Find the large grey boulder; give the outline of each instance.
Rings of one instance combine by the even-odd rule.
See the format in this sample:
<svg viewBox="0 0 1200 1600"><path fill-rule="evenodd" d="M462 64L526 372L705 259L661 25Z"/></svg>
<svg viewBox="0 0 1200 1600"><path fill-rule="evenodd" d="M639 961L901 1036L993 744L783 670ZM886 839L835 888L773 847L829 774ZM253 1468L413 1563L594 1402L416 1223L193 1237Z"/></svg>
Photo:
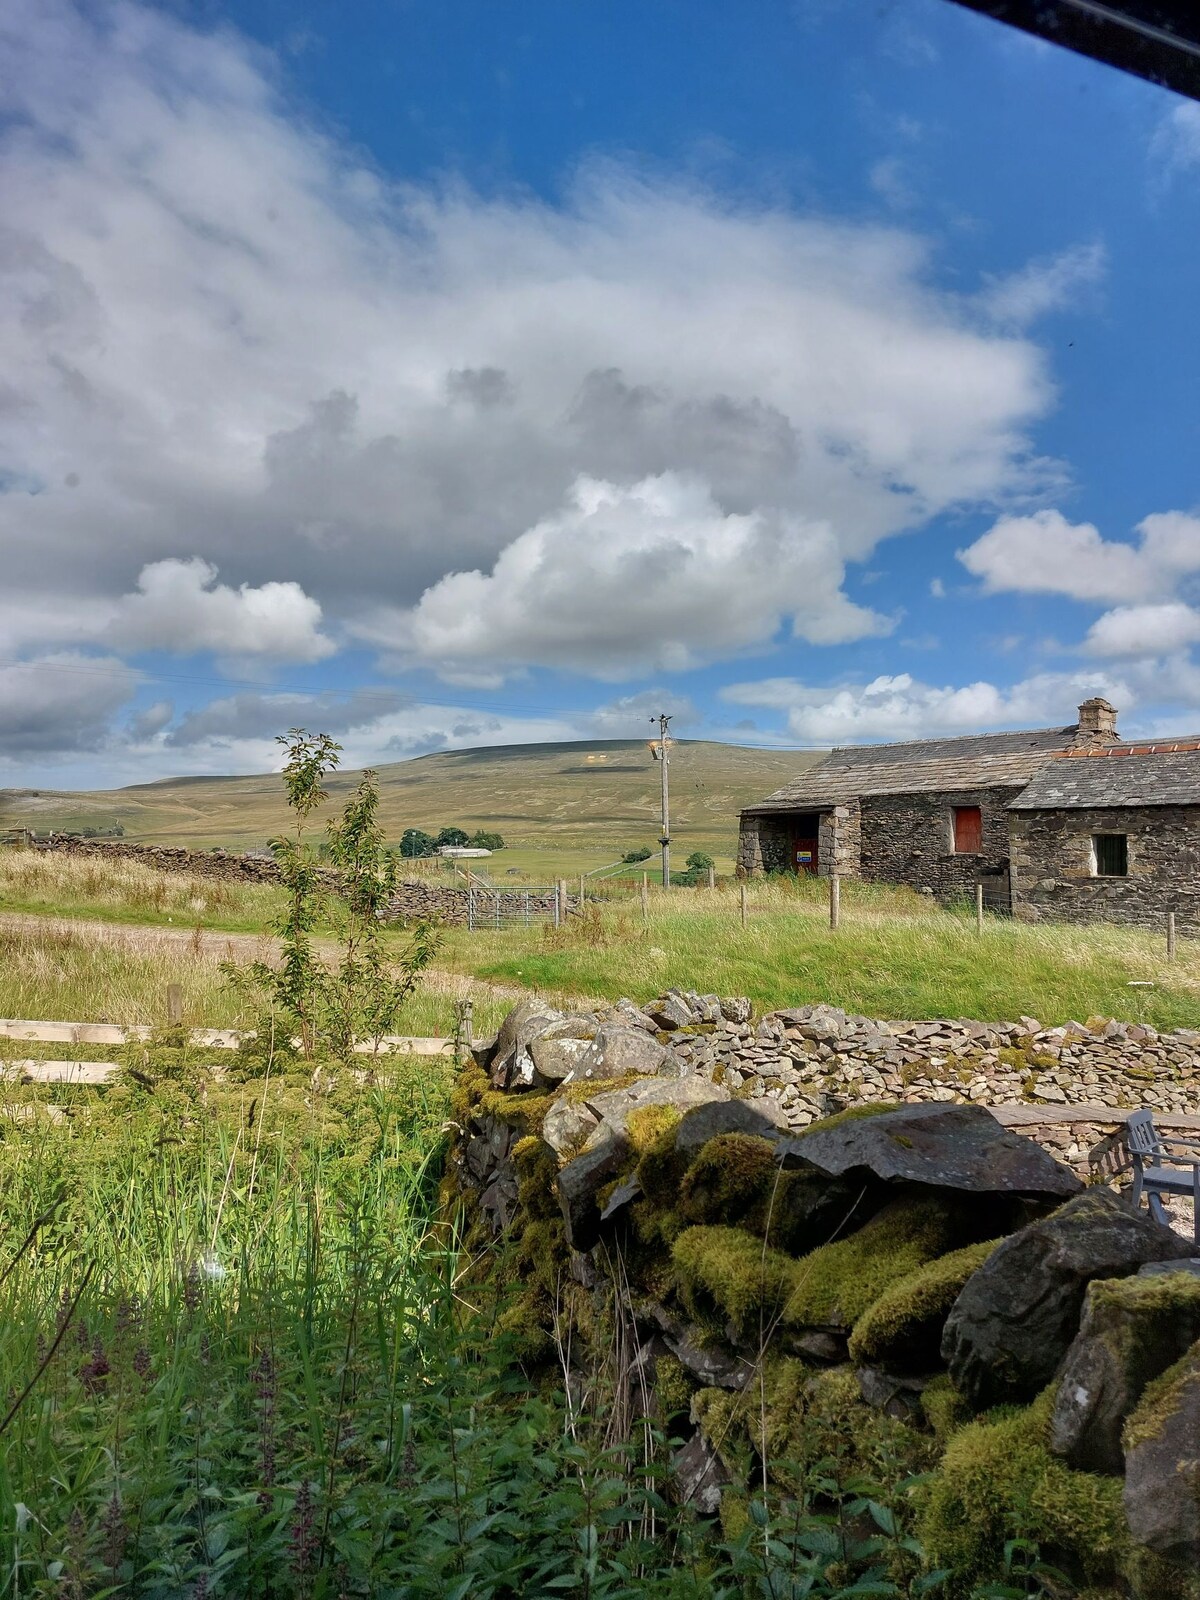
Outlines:
<svg viewBox="0 0 1200 1600"><path fill-rule="evenodd" d="M1094 1188L1004 1240L966 1284L948 1314L940 1351L956 1387L978 1411L1004 1402L1029 1400L1052 1378L1076 1334L1087 1286L1091 1280L1131 1276L1146 1262L1187 1257L1190 1244L1108 1189Z"/></svg>
<svg viewBox="0 0 1200 1600"><path fill-rule="evenodd" d="M1196 1343L1180 1361L1149 1387L1125 1430L1126 1468L1124 1506L1133 1539L1195 1574L1200 1561L1200 1343Z"/></svg>
<svg viewBox="0 0 1200 1600"><path fill-rule="evenodd" d="M586 1103L577 1103L565 1096L559 1096L553 1102L543 1120L541 1134L560 1160L579 1150L599 1124L600 1118Z"/></svg>
<svg viewBox="0 0 1200 1600"><path fill-rule="evenodd" d="M490 1054L489 1071L493 1087L504 1089L531 1086L534 1080L534 1065L528 1051L528 1043L544 1026L563 1020L563 1014L537 998L532 997L521 1001L503 1018Z"/></svg>
<svg viewBox="0 0 1200 1600"><path fill-rule="evenodd" d="M1122 1426L1141 1398L1147 1384L1179 1360L1200 1336L1200 1277L1186 1270L1095 1282L1088 1285L1079 1333L1068 1351L1060 1377L1051 1425L1050 1448L1078 1470L1117 1473L1123 1471Z"/></svg>
<svg viewBox="0 0 1200 1600"><path fill-rule="evenodd" d="M631 1113L643 1107L667 1105L678 1109L685 1120L692 1108L715 1102L726 1102L730 1100L729 1090L697 1075L683 1078L650 1077L615 1089L605 1090L602 1083L597 1086L597 1092L589 1095L583 1104L606 1123L624 1132Z"/></svg>
<svg viewBox="0 0 1200 1600"><path fill-rule="evenodd" d="M578 1067L599 1029L594 1019L583 1016L569 1016L562 1020L549 1023L537 1029L529 1039L528 1050L538 1076L548 1082L560 1082L572 1074Z"/></svg>
<svg viewBox="0 0 1200 1600"><path fill-rule="evenodd" d="M1081 1180L1033 1141L1005 1128L983 1106L946 1103L926 1103L849 1119L825 1130L820 1127L780 1146L780 1160L785 1169L816 1170L831 1176L853 1175L988 1195L1012 1195L1051 1201L1079 1194Z"/></svg>
<svg viewBox="0 0 1200 1600"><path fill-rule="evenodd" d="M605 1024L598 1032L572 1074L571 1082L617 1078L634 1074L655 1075L667 1064L670 1054L664 1046L640 1028L615 1024Z"/></svg>

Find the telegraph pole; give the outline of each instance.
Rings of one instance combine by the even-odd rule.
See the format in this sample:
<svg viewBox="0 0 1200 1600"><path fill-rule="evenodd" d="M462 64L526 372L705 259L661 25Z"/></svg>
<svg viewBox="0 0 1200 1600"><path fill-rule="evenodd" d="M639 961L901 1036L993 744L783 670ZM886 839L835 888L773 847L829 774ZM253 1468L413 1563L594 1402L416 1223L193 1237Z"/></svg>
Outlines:
<svg viewBox="0 0 1200 1600"><path fill-rule="evenodd" d="M665 890L670 888L670 849L668 773L669 763L669 750L672 742L668 732L671 717L662 713L655 720L659 726L659 740L651 742L651 749L655 759L661 764L662 856L662 881Z"/></svg>

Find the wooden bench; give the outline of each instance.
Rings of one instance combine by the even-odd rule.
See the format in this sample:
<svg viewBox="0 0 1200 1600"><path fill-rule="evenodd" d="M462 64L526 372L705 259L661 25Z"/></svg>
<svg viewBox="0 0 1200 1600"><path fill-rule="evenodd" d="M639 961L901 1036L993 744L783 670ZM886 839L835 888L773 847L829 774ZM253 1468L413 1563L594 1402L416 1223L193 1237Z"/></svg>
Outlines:
<svg viewBox="0 0 1200 1600"><path fill-rule="evenodd" d="M1133 1181L1130 1198L1138 1205L1144 1194L1149 1212L1164 1226L1170 1225L1163 1202L1165 1197L1190 1198L1193 1206L1193 1235L1200 1249L1200 1136L1164 1133L1155 1126L1153 1112L1144 1108L1129 1114L1122 1129L1096 1146L1088 1158L1093 1168L1111 1180L1132 1169Z"/></svg>

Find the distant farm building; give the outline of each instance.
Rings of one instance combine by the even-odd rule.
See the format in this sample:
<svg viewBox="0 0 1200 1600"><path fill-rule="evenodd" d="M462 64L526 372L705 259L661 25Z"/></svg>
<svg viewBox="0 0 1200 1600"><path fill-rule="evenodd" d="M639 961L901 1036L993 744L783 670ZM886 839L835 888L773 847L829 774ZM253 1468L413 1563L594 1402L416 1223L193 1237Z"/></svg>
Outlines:
<svg viewBox="0 0 1200 1600"><path fill-rule="evenodd" d="M488 857L493 853L490 849L481 847L444 845L438 848L437 853L443 857L455 859L470 859Z"/></svg>
<svg viewBox="0 0 1200 1600"><path fill-rule="evenodd" d="M1066 727L836 749L776 793L742 812L738 864L747 875L786 871L908 885L944 900L970 895L982 882L987 903L1027 920L1115 921L1161 927L1166 911L1176 911L1182 926L1200 930L1200 737L1126 743L1116 733L1117 712L1106 700L1095 698L1080 705L1077 723Z"/></svg>

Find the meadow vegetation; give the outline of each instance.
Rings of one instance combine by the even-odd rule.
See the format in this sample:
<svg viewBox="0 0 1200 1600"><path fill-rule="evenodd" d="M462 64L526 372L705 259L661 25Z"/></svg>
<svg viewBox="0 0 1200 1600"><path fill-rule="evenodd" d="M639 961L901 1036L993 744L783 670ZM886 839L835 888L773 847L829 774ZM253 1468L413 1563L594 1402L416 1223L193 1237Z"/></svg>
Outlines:
<svg viewBox="0 0 1200 1600"><path fill-rule="evenodd" d="M389 869L379 861L368 794L361 788L333 837L348 884L336 963L320 960L303 841L279 848L290 909L280 920L281 960L258 966L196 966L257 1019L259 1038L214 1076L180 1031L160 1033L101 1091L0 1082L0 1596L315 1599L366 1596L416 1600L502 1600L567 1594L586 1600L713 1600L936 1593L941 1587L885 1501L899 1486L836 1482L822 1459L800 1464L787 1497L756 1492L723 1529L667 1494L667 1432L620 1392L603 1356L578 1389L525 1374L506 1272L480 1270L492 1247L463 1234L451 1188L439 1187L453 1068L443 1060L386 1058L366 1078L346 1065L330 1006L390 1020L399 985L420 977L426 947L418 943L390 970L361 923ZM113 977L136 951L90 937ZM552 1314L541 1334L553 1349L569 1336ZM60 933L59 955L81 950L84 935ZM215 991L193 991L188 1003L210 1009ZM263 1046L297 1033L301 1050ZM261 1026L264 1005L280 1026Z"/></svg>
<svg viewBox="0 0 1200 1600"><path fill-rule="evenodd" d="M762 1010L825 1001L857 1014L891 1019L953 1017L1008 1021L1029 1014L1049 1025L1101 1016L1151 1023L1158 1028L1195 1027L1200 1019L1200 941L1180 940L1177 960L1166 961L1165 939L1147 931L1113 926L1029 925L989 915L980 939L971 908L945 909L910 891L857 883L843 884L841 924L836 933L828 927L827 884L793 879L750 886L747 927L741 928L739 888L652 890L645 921L636 896L597 903L559 928L447 934L439 963L485 979L520 984L548 995L650 998L670 987L749 996Z"/></svg>

